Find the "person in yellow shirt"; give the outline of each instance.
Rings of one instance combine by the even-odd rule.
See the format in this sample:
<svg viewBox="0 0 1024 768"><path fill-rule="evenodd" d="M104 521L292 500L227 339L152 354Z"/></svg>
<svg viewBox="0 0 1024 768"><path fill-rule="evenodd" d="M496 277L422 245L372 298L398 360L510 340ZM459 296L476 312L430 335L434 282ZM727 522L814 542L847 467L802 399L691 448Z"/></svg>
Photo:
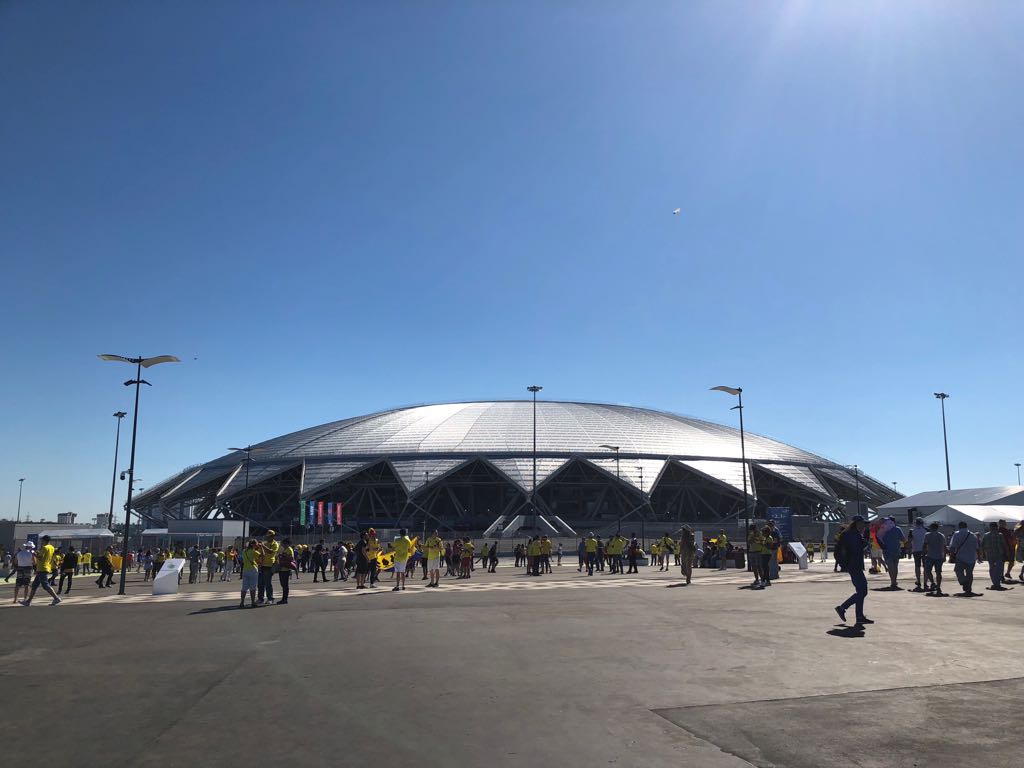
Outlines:
<svg viewBox="0 0 1024 768"><path fill-rule="evenodd" d="M729 541L723 529L720 529L719 535L717 541L717 546L719 561L718 570L727 570L728 566L728 549Z"/></svg>
<svg viewBox="0 0 1024 768"><path fill-rule="evenodd" d="M534 537L529 542L527 546L528 574L534 576L540 576L541 547L541 542L539 537Z"/></svg>
<svg viewBox="0 0 1024 768"><path fill-rule="evenodd" d="M84 573L92 573L92 552L83 552L81 559L81 566Z"/></svg>
<svg viewBox="0 0 1024 768"><path fill-rule="evenodd" d="M425 542L427 565L430 580L427 587L439 587L440 571L444 553L444 543L438 534L438 530L434 530L431 535Z"/></svg>
<svg viewBox="0 0 1024 768"><path fill-rule="evenodd" d="M257 607L257 591L260 580L260 564L262 556L255 539L250 539L242 553L242 568L241 601L238 608L245 608L245 596L248 591L252 608Z"/></svg>
<svg viewBox="0 0 1024 768"><path fill-rule="evenodd" d="M591 532L586 539L585 544L587 575L592 577L596 563L598 548L598 541L593 532Z"/></svg>
<svg viewBox="0 0 1024 768"><path fill-rule="evenodd" d="M754 578L751 589L763 589L764 577L762 570L763 554L767 551L765 539L761 530L755 525L750 528L748 535L748 557Z"/></svg>
<svg viewBox="0 0 1024 768"><path fill-rule="evenodd" d="M461 575L457 578L468 579L471 577L472 566L473 560L474 546L472 542L468 537L464 537L462 544L461 555Z"/></svg>
<svg viewBox="0 0 1024 768"><path fill-rule="evenodd" d="M414 546L408 536L406 528L401 528L399 537L396 538L393 545L394 558L393 565L394 572L396 579L396 584L392 591L397 591L404 590L407 572L408 561L412 554Z"/></svg>
<svg viewBox="0 0 1024 768"><path fill-rule="evenodd" d="M52 598L51 605L57 605L62 602L50 585L49 580L54 569L55 548L50 543L50 537L45 535L40 538L41 545L35 556L35 567L36 573L28 597L22 603L25 607L29 607L37 589L41 586Z"/></svg>
<svg viewBox="0 0 1024 768"><path fill-rule="evenodd" d="M552 543L546 535L542 535L540 543L540 572L549 574L552 572L550 562L550 557L552 550Z"/></svg>
<svg viewBox="0 0 1024 768"><path fill-rule="evenodd" d="M267 604L273 605L275 602L274 597L272 576L274 567L277 561L280 545L276 540L276 532L272 529L268 529L265 534L264 540L256 546L259 554L258 605Z"/></svg>

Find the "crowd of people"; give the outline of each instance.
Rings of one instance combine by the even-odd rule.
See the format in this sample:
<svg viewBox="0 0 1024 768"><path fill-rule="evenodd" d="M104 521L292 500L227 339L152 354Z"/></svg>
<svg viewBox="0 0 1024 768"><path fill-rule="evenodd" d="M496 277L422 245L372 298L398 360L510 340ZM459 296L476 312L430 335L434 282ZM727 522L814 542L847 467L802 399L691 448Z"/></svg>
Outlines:
<svg viewBox="0 0 1024 768"><path fill-rule="evenodd" d="M967 521L961 521L956 531L948 539L937 522L926 526L922 519L916 519L908 537L893 516L870 526L862 516L854 516L849 524L842 527L836 535L835 570L844 570L849 573L855 592L835 609L841 620L846 622L846 610L855 607L855 624L860 625L875 623L864 614L864 602L868 592L864 561L870 561L869 573L887 573L891 583L886 589L893 591L902 589L897 582L900 562L903 557L913 557L916 591L935 597L947 597L942 590L942 569L947 560L953 564L954 575L961 589L956 595L964 597L976 597L981 595L973 590L975 566L987 562L990 585L987 590L1004 591L1013 583L1014 563L1018 566L1018 581L1024 584L1024 520L1011 530L1005 520L989 523L984 533L971 531Z"/></svg>
<svg viewBox="0 0 1024 768"><path fill-rule="evenodd" d="M252 538L240 545L202 547L198 544L140 549L127 553L127 568L143 576L144 583L156 579L169 559L184 561L185 568L176 570L179 584L187 567L189 583L221 581L241 580L240 607L277 604L288 604L291 581L312 573L312 582L355 582L355 589L376 589L385 573L396 593L406 589L408 576L419 568L428 588L440 588L441 578L471 579L477 567L494 574L499 563L499 542L475 544L470 537L442 538L436 529L428 536L411 538L404 528L392 542L381 542L374 528L368 528L354 541L295 543L269 529L261 539ZM834 536L835 570L848 572L855 588L854 594L835 609L844 622L848 608L854 607L857 624L873 623L863 614L866 591L865 561L868 573L888 573L891 590L898 590L897 578L901 558L913 558L916 591L943 597L943 564L950 561L963 596L973 596L974 570L979 561L989 564L990 590L1002 591L1013 579L1014 563L1020 564L1017 579L1024 584L1024 521L1011 530L1005 521L990 524L984 534L971 532L965 522L948 540L936 522L927 527L919 518L907 535L892 517L870 524L857 515ZM725 569L737 561L737 549L723 530L707 541L698 541L691 527L683 526L676 537L665 534L651 542L647 553L634 533L628 538L618 532L603 539L592 532L577 541L578 573L635 574L642 561L662 572L677 566L689 585L694 567ZM30 606L39 588L48 594L55 606L70 592L76 575L95 575L98 589L111 588L115 568L122 562L111 546L96 554L54 544L44 535L37 546L30 540L3 557L7 581L15 577L14 601ZM753 578L751 589L769 588L781 557L783 538L774 521L749 528L745 552ZM513 547L514 567L524 569L527 576L540 577L563 565L564 546L541 534Z"/></svg>

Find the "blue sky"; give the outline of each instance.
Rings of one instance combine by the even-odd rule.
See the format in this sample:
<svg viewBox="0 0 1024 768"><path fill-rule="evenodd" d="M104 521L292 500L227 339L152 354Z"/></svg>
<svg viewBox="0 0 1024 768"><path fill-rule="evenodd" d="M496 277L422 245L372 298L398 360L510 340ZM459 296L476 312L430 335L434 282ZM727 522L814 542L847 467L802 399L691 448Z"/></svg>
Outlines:
<svg viewBox="0 0 1024 768"><path fill-rule="evenodd" d="M937 390L947 390L953 482L958 487L1011 483L1022 460L1021 255L1024 238L1024 48L1024 7L1014 2L495 2L11 2L0 4L0 256L3 260L0 515L13 514L19 476L26 478L23 512L37 519L70 509L89 519L108 505L115 409L130 410L127 367L99 362L96 353L177 354L184 363L150 370L141 410L138 474L145 485L233 446L341 417L416 402L520 397L536 381L549 398L632 403L729 422L731 401L708 386L743 385L748 427L850 464L909 491L942 487L944 474Z"/></svg>

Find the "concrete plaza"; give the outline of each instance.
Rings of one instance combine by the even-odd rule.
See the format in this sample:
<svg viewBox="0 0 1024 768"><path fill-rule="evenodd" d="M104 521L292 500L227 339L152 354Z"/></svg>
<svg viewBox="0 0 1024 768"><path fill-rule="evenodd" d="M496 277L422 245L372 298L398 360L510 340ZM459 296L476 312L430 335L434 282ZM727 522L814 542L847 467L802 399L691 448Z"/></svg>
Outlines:
<svg viewBox="0 0 1024 768"><path fill-rule="evenodd" d="M832 608L851 592L848 577L818 563L805 573L789 565L773 588L751 592L746 573L697 570L691 587L680 586L679 571L587 577L568 564L539 579L507 567L428 591L416 577L404 593L390 592L391 582L357 593L350 583L315 585L303 574L288 605L237 610L237 583L182 585L182 594L153 599L135 576L127 598L101 592L84 576L64 605L52 608L41 594L31 608L9 607L12 586L0 589L0 672L11 708L0 722L1 741L16 765L39 753L59 762L69 755L121 766L372 764L384 761L421 766L548 765L699 766L912 766L945 763L955 754L983 756L987 766L1015 765L1021 749L1011 726L1024 686L1006 661L1024 629L1024 587L971 600L875 590L889 583L886 576L872 576L866 613L877 622L861 632L839 624Z"/></svg>

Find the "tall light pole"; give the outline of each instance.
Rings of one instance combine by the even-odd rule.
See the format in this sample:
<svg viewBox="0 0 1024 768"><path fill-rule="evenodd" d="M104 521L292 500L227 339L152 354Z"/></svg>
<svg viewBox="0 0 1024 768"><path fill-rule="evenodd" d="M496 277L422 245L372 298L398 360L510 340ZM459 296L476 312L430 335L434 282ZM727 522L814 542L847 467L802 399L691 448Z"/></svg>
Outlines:
<svg viewBox="0 0 1024 768"><path fill-rule="evenodd" d="M20 512L22 499L22 495L23 485L25 478L19 478L19 490L18 505L17 510L16 523L20 523Z"/></svg>
<svg viewBox="0 0 1024 768"><path fill-rule="evenodd" d="M1015 465L1017 472L1017 484L1021 486L1021 473L1020 471L1022 466L1020 462L1016 462Z"/></svg>
<svg viewBox="0 0 1024 768"><path fill-rule="evenodd" d="M533 517L533 526L537 528L535 499L537 482L537 421L536 417L537 411L537 393L544 388L538 385L531 385L526 388L533 396L533 433L532 482L530 498L531 510Z"/></svg>
<svg viewBox="0 0 1024 768"><path fill-rule="evenodd" d="M897 481L892 481L892 485L893 487L894 493L897 493Z"/></svg>
<svg viewBox="0 0 1024 768"><path fill-rule="evenodd" d="M112 414L117 420L115 443L115 447L113 469L108 522L109 527L113 527L113 519L114 503L116 487L119 446L119 437L121 422L123 418L127 415L126 412L119 411Z"/></svg>
<svg viewBox="0 0 1024 768"><path fill-rule="evenodd" d="M644 500L644 489L643 466L638 464L640 488L641 496L641 516L642 538L642 543L645 547L645 513L643 512Z"/></svg>
<svg viewBox="0 0 1024 768"><path fill-rule="evenodd" d="M933 394L940 402L942 415L943 433L947 482L947 490L951 490L950 469L949 464L948 445L946 423L944 407L944 401L949 398L949 394L942 392L938 392Z"/></svg>
<svg viewBox="0 0 1024 768"><path fill-rule="evenodd" d="M710 389L713 391L721 391L738 397L738 405L729 410L739 410L740 435L741 439L741 455L743 482L745 525L745 541L749 541L750 512L749 505L749 498L747 480L747 467L745 459L745 440L742 397L742 387L717 386Z"/></svg>
<svg viewBox="0 0 1024 768"><path fill-rule="evenodd" d="M100 360L123 362L136 365L136 375L135 379L124 382L125 387L135 385L135 399L130 459L128 492L125 507L125 522L119 587L118 594L124 596L126 581L131 511L135 462L140 385L144 383L151 386L148 382L141 379L141 371L143 367L148 368L161 363L180 362L177 357L166 355L147 358L127 358L122 356L109 354L100 354Z"/></svg>

